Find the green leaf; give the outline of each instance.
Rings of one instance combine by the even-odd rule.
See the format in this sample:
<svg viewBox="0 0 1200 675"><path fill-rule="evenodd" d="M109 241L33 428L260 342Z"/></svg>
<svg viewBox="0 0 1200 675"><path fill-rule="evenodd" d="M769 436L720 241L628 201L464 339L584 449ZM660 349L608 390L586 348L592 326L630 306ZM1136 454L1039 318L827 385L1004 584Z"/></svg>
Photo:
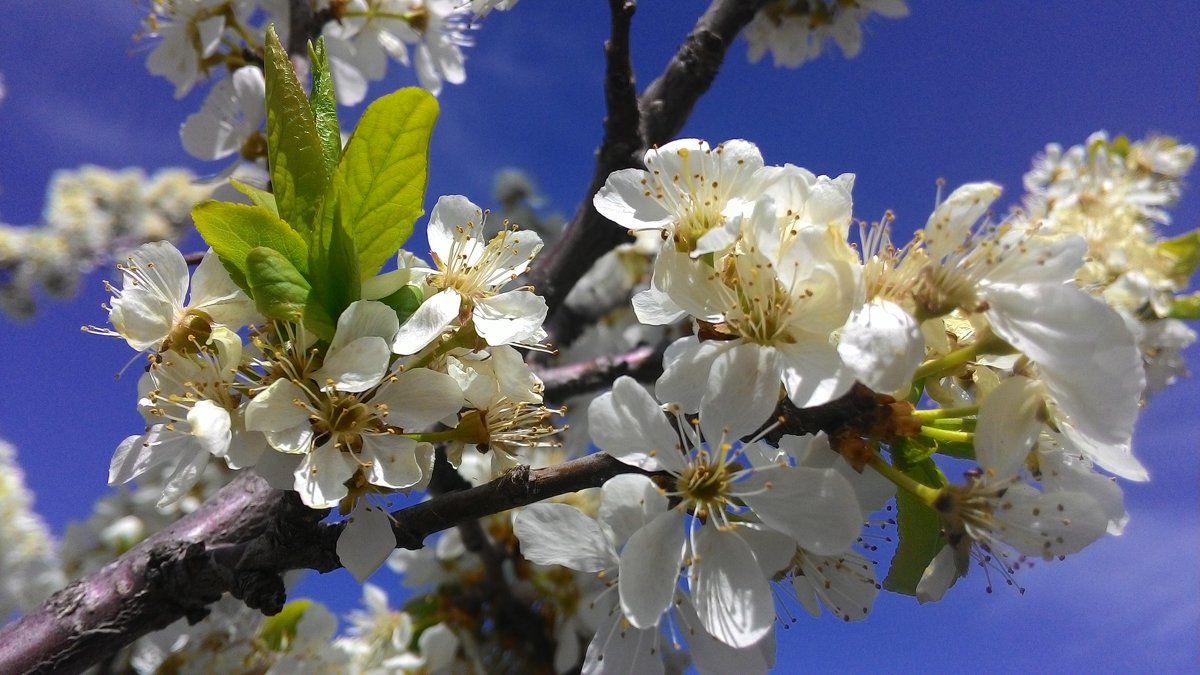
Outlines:
<svg viewBox="0 0 1200 675"><path fill-rule="evenodd" d="M278 215L277 205L275 200L275 196L270 192L231 178L230 183L234 188L249 198L252 204Z"/></svg>
<svg viewBox="0 0 1200 675"><path fill-rule="evenodd" d="M287 603L278 614L265 618L259 630L259 637L272 651L279 652L286 651L296 637L299 623L308 609L315 603L310 599L299 599Z"/></svg>
<svg viewBox="0 0 1200 675"><path fill-rule="evenodd" d="M336 209L357 250L359 271L363 278L374 276L408 238L415 222L424 212L422 207L427 179L429 140L439 110L436 99L422 89L408 88L392 93L373 102L365 111L347 146L331 182L322 207L321 223L322 231L312 240L326 247L330 233L324 226L332 221Z"/></svg>
<svg viewBox="0 0 1200 675"><path fill-rule="evenodd" d="M1200 293L1196 293L1189 295L1176 297L1171 306L1166 318L1172 318L1186 320L1200 320Z"/></svg>
<svg viewBox="0 0 1200 675"><path fill-rule="evenodd" d="M337 116L336 100L323 36L315 44L309 43L309 53L312 70L312 85L309 101L322 147L326 176L333 176L341 155L341 134Z"/></svg>
<svg viewBox="0 0 1200 675"><path fill-rule="evenodd" d="M333 221L327 225L331 232L328 250L314 250L310 255L312 290L309 302L323 308L323 313L313 312L313 321L319 321L327 317L335 326L338 317L347 306L361 297L361 282L358 265L359 261L354 241L342 225L340 216L335 204Z"/></svg>
<svg viewBox="0 0 1200 675"><path fill-rule="evenodd" d="M246 259L251 250L258 247L265 247L277 251L306 277L308 270L308 255L307 246L302 238L277 215L262 207L209 200L193 206L192 217L198 230L208 245L212 247L230 272L234 281L246 291L250 290L246 277Z"/></svg>
<svg viewBox="0 0 1200 675"><path fill-rule="evenodd" d="M1200 264L1200 230L1193 230L1174 238L1162 242L1157 245L1158 250L1174 260L1170 274L1174 281L1185 285Z"/></svg>
<svg viewBox="0 0 1200 675"><path fill-rule="evenodd" d="M246 257L246 277L257 308L266 318L285 320L297 320L303 315L310 291L309 283L288 259L273 249L260 246L251 250Z"/></svg>
<svg viewBox="0 0 1200 675"><path fill-rule="evenodd" d="M320 339L329 342L333 339L336 329L336 318L330 316L328 312L316 297L316 293L310 293L310 298L304 309L302 319L303 325Z"/></svg>
<svg viewBox="0 0 1200 675"><path fill-rule="evenodd" d="M396 313L401 324L408 320L423 301L423 294L420 288L414 285L406 285L380 301L392 308Z"/></svg>
<svg viewBox="0 0 1200 675"><path fill-rule="evenodd" d="M885 589L902 594L913 595L925 569L946 544L937 513L919 498L904 490L897 492L897 521L898 543L888 574L883 583ZM947 486L947 479L931 458L926 458L911 464L904 464L902 459L906 450L903 443L896 443L893 448L893 457L898 459L896 466L908 476L925 485L937 488Z"/></svg>
<svg viewBox="0 0 1200 675"><path fill-rule="evenodd" d="M268 156L272 186L280 216L307 239L310 233L322 196L327 188L328 180L321 140L311 108L284 49L272 27L268 26L265 54Z"/></svg>

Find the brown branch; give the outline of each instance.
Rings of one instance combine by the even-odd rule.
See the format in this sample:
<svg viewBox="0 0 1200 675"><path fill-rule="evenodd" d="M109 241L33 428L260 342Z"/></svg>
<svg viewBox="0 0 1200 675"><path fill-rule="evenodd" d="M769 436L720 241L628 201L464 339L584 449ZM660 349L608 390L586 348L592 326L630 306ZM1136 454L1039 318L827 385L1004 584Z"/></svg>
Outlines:
<svg viewBox="0 0 1200 675"><path fill-rule="evenodd" d="M334 547L343 525L319 523L325 512L305 508L295 493L273 490L254 474L246 474L233 481L199 509L138 545L98 572L63 589L36 610L0 629L0 673L76 672L98 662L142 636L184 617L195 623L207 614L207 606L228 592L270 615L279 612L286 598L281 574L292 569L313 569L324 572L340 567ZM394 513L397 543L405 548L419 549L428 535L489 515L561 494L598 486L614 475L638 470L600 453L547 469L519 468L486 485L446 494Z"/></svg>
<svg viewBox="0 0 1200 675"><path fill-rule="evenodd" d="M626 237L625 231L600 216L592 204L592 197L603 185L609 174L620 169L639 165L643 143L638 131L640 124L639 105L629 52L629 31L636 4L633 0L610 0L611 37L605 44L606 65L605 96L607 111L604 124L605 134L597 151L594 173L583 200L563 234L548 253L543 254L529 276L530 283L546 299L549 309L546 327L552 341L557 340L554 316L565 300L567 294L579 279L603 253L613 248Z"/></svg>
<svg viewBox="0 0 1200 675"><path fill-rule="evenodd" d="M546 300L549 310L545 327L553 343L568 344L562 338L568 331L567 326L581 317L563 310L567 293L603 254L620 244L628 236L624 230L601 216L592 205L592 199L613 171L640 166L645 149L669 141L682 129L695 103L710 87L731 43L766 0L714 0L681 45L664 71L646 90L636 102L637 111L629 111L629 101L634 87L628 52L628 31L634 3L610 0L613 18L612 38L606 45L607 64L606 89L607 114L605 135L597 152L595 171L584 199L564 234L550 251L544 253L530 274L529 281ZM637 128L629 127L635 119Z"/></svg>
<svg viewBox="0 0 1200 675"><path fill-rule="evenodd" d="M615 356L603 357L568 365L543 369L537 372L545 387L543 394L546 400L557 403L577 395L605 388L622 375L629 375L642 382L654 381L662 372L662 359L667 342L654 346L641 346L627 353Z"/></svg>

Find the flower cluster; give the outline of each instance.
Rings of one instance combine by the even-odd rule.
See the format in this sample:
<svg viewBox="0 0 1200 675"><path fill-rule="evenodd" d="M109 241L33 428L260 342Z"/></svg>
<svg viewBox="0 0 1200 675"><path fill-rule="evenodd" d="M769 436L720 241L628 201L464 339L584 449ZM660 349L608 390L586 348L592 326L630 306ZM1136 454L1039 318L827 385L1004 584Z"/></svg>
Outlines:
<svg viewBox="0 0 1200 675"><path fill-rule="evenodd" d="M614 172L593 201L599 213L635 232L653 232L660 243L649 288L634 296L635 314L643 324L666 325L687 318L693 331L668 346L654 396L626 378L590 405L588 427L597 446L645 475L610 480L596 518L556 503L526 507L515 523L527 559L597 574L607 588L591 603L608 617L590 646L584 671L651 668L661 655L659 628L668 623L683 629L701 672L719 672L726 657L764 670L771 659L762 653L775 618L769 582L790 577L803 605L815 609L817 597L846 620L864 617L878 587L869 561L854 550L866 515L882 507L898 487L898 507L933 512L944 547L936 557L914 557L902 544L893 562L894 589L935 601L976 561L1010 581L1027 557L1057 559L1125 526L1122 491L1101 472L1146 481L1146 471L1131 452L1131 435L1146 377L1134 335L1102 287L1084 282L1088 242L1048 208L1035 219L1021 211L996 224L987 217L1001 189L992 183L965 184L943 199L910 243L892 246L889 222L862 227L861 248L849 244L854 176L822 177L795 166L766 166L756 146L736 139L717 146L689 138L646 152L645 168ZM807 412L860 406L873 412L843 419L828 435L788 435ZM1173 167L1176 180L1190 163L1190 148L1159 143L1157 152L1143 148L1137 164ZM1170 201L1113 189L1109 179L1103 213L1144 209ZM977 462L961 484L950 482L930 457L941 454ZM1155 194L1178 193L1160 178ZM1057 208L1067 203L1060 185Z"/></svg>
<svg viewBox="0 0 1200 675"><path fill-rule="evenodd" d="M833 39L847 59L858 55L862 47L862 23L873 14L895 19L907 16L909 11L905 0L858 0L831 2L827 0L773 0L760 8L744 31L750 44L748 54L750 62L756 63L769 51L777 67L796 68L820 56L827 41Z"/></svg>
<svg viewBox="0 0 1200 675"><path fill-rule="evenodd" d="M194 204L210 194L212 187L194 184L194 175L184 170L162 170L150 177L138 169L116 171L86 165L78 170L58 172L50 182L42 225L17 226L0 223L0 308L17 317L27 317L35 311L35 294L38 287L57 298L74 294L80 277L117 254L146 241L181 238L191 223L188 213Z"/></svg>
<svg viewBox="0 0 1200 675"><path fill-rule="evenodd" d="M25 611L35 607L53 592L65 584L64 575L57 561L57 551L46 524L33 510L33 496L25 484L23 474L17 462L15 447L0 439L0 538L4 543L0 557L0 616L6 617L17 611Z"/></svg>
<svg viewBox="0 0 1200 675"><path fill-rule="evenodd" d="M1076 273L1076 282L1120 311L1137 338L1147 370L1147 397L1187 372L1179 352L1195 340L1195 333L1176 317L1192 318L1188 311L1179 312L1175 306L1178 295L1187 290L1190 260L1196 247L1193 232L1172 241L1163 241L1157 226L1171 224L1168 209L1176 205L1182 190L1182 178L1195 162L1197 148L1160 136L1132 142L1122 136L1112 141L1105 132L1096 132L1083 144L1065 150L1055 143L1048 146L1025 177L1026 206L1031 218L1040 219L1047 231L1079 234L1088 243L1085 262Z"/></svg>
<svg viewBox="0 0 1200 675"><path fill-rule="evenodd" d="M177 99L184 96L205 78L216 78L199 111L188 117L180 131L185 150L203 160L216 160L235 155L251 164L266 156L266 144L261 129L264 119L264 86L261 60L246 55L262 55L266 28L273 24L286 44L290 12L289 4L275 0L154 0L143 36L157 41L146 62L150 72L172 81ZM473 45L469 34L475 20L494 9L505 10L516 4L513 0L352 0L313 3L332 68L333 83L338 102L349 107L365 100L369 83L385 77L389 59L406 66L413 65L420 85L436 95L445 83L462 84L466 77L463 49Z"/></svg>
<svg viewBox="0 0 1200 675"><path fill-rule="evenodd" d="M122 337L136 350L151 352L148 365L139 382L139 408L147 424L145 432L125 439L111 459L110 483L124 483L160 465L168 470L159 506L169 505L189 492L213 456L232 469L253 468L276 487L295 490L310 508L337 508L351 519L337 546L343 564L362 579L384 562L394 545L383 497L425 487L431 478L435 442L448 442L450 462L457 467L465 448L490 454L493 477L521 461L530 462L529 451L556 445L552 411L541 404L541 385L511 345L538 346L546 304L526 287L508 288L542 246L537 235L509 227L485 243L480 236L486 215L466 198L455 196L440 199L430 218L429 239L435 264L431 267L402 253L401 268L370 280L364 296L341 313L331 341L320 340L300 322L264 320L211 251L190 276L183 256L171 244L159 242L138 247L120 267L122 279L108 310L111 329L88 327L91 332ZM249 325L248 342L240 334Z"/></svg>

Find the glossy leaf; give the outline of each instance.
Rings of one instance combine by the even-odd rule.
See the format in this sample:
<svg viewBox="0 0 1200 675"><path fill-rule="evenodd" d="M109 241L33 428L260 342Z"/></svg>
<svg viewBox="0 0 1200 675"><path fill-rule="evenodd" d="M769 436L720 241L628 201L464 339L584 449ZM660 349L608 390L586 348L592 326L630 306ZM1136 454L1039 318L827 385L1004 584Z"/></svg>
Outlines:
<svg viewBox="0 0 1200 675"><path fill-rule="evenodd" d="M308 251L304 240L286 223L277 215L262 207L209 200L196 205L191 212L198 231L221 259L236 283L249 293L250 289L246 279L246 259L251 250L257 247L265 247L277 251L306 277L308 268Z"/></svg>
<svg viewBox="0 0 1200 675"><path fill-rule="evenodd" d="M326 176L333 176L341 155L341 133L337 116L336 103L329 63L323 37L314 44L309 42L309 54L312 71L312 85L309 97L309 101L323 153Z"/></svg>
<svg viewBox="0 0 1200 675"><path fill-rule="evenodd" d="M321 140L307 97L296 76L288 56L272 27L268 27L265 54L268 156L271 180L279 215L307 240L328 180Z"/></svg>
<svg viewBox="0 0 1200 675"><path fill-rule="evenodd" d="M366 109L343 153L323 204L320 221L321 231L314 235L313 242L327 248L331 231L327 226L333 219L336 210L357 251L359 271L363 278L374 276L408 238L415 222L424 212L422 204L427 181L429 140L439 110L436 99L422 89L410 88L392 93L377 100Z"/></svg>
<svg viewBox="0 0 1200 675"><path fill-rule="evenodd" d="M296 638L299 622L310 607L314 604L312 600L306 599L299 599L287 603L279 613L264 619L259 630L259 638L271 650L277 652L285 651Z"/></svg>
<svg viewBox="0 0 1200 675"><path fill-rule="evenodd" d="M330 231L328 248L324 250L317 249L312 251L310 257L311 280L313 288L309 303L322 307L323 313L312 312L314 322L327 316L335 326L337 319L345 308L361 297L361 280L359 274L359 261L354 241L342 224L336 208L334 219L324 227Z"/></svg>
<svg viewBox="0 0 1200 675"><path fill-rule="evenodd" d="M274 195L270 192L241 181L230 178L230 185L243 194L250 200L251 204L267 210L278 216L278 211Z"/></svg>
<svg viewBox="0 0 1200 675"><path fill-rule="evenodd" d="M296 320L302 316L310 291L309 283L288 259L273 249L259 246L251 250L246 259L246 276L250 289L250 293L259 311L269 319Z"/></svg>
<svg viewBox="0 0 1200 675"><path fill-rule="evenodd" d="M1200 319L1200 293L1196 293L1189 295L1176 297L1171 306L1166 318L1172 318L1186 320L1196 320Z"/></svg>
<svg viewBox="0 0 1200 675"><path fill-rule="evenodd" d="M1200 230L1193 230L1177 237L1162 242L1157 245L1158 250L1170 256L1174 261L1171 271L1172 278L1181 284L1185 284L1200 264Z"/></svg>

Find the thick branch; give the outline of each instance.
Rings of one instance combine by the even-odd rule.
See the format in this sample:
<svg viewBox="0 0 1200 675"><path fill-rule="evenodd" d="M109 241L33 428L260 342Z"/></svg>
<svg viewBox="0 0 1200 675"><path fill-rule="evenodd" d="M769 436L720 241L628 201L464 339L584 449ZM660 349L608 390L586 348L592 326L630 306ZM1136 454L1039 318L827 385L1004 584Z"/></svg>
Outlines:
<svg viewBox="0 0 1200 675"><path fill-rule="evenodd" d="M611 0L613 11L613 37L606 45L608 72L606 79L606 99L608 107L605 136L598 151L594 174L583 201L563 236L549 252L543 254L530 275L530 282L546 299L549 309L546 325L551 341L559 341L569 323L579 318L562 311L567 293L603 254L620 244L627 236L625 231L601 216L592 205L592 199L613 171L639 166L645 149L670 140L681 130L697 100L708 90L731 43L766 0L714 0L681 45L661 76L650 85L637 102L638 113L630 113L628 107L633 85L628 55L628 26L633 3ZM637 119L637 129L631 129L628 122Z"/></svg>
<svg viewBox="0 0 1200 675"><path fill-rule="evenodd" d="M197 620L205 615L207 606L233 587L218 568L204 564L204 556L195 556L206 548L240 544L264 534L266 530L284 518L304 518L296 496L273 490L251 475L239 477L198 510L147 539L93 575L72 584L50 598L42 607L0 630L0 673L77 672L100 660L140 636L162 628L184 616Z"/></svg>
<svg viewBox="0 0 1200 675"><path fill-rule="evenodd" d="M0 629L0 673L77 672L105 658L138 638L184 617L196 622L207 614L207 606L229 592L268 614L278 613L286 597L281 574L292 569L333 570L340 566L334 547L343 525L319 523L325 512L305 508L294 493L274 490L250 473L233 481L199 509L146 540L98 572L55 594L40 608ZM637 470L606 455L593 455L555 467L535 470L521 467L486 485L444 495L393 514L398 545L418 550L428 535L481 517L554 496L600 485L614 475Z"/></svg>

